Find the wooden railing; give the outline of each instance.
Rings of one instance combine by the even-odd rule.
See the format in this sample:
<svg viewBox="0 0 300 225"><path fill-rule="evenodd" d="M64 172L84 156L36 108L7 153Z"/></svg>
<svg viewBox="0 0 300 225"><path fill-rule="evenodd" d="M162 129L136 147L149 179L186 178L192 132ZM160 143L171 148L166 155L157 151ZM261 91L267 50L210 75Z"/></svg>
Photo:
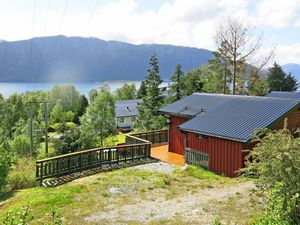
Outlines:
<svg viewBox="0 0 300 225"><path fill-rule="evenodd" d="M126 144L121 146L98 148L76 152L59 156L36 161L36 179L42 183L44 179L57 177L56 178L66 175L69 175L73 173L80 172L105 165L118 164L121 162L127 162L139 159L150 157L150 152L151 144L149 141L143 140L139 138L131 136L126 136Z"/></svg>
<svg viewBox="0 0 300 225"><path fill-rule="evenodd" d="M209 167L209 156L207 153L203 152L193 149L189 148L185 148L185 162L186 164L200 166L206 169L210 168Z"/></svg>
<svg viewBox="0 0 300 225"><path fill-rule="evenodd" d="M152 145L158 145L167 144L168 142L169 137L168 130L157 130L155 131L144 132L140 133L132 134L132 136L137 137L141 139L146 140L152 143Z"/></svg>

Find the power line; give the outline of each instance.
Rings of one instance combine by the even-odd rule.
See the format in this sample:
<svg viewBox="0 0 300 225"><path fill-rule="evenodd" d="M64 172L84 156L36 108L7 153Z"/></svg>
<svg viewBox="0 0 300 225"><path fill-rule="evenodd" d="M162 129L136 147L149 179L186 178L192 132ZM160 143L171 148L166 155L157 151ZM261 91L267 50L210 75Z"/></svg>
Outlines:
<svg viewBox="0 0 300 225"><path fill-rule="evenodd" d="M31 72L32 68L31 69L32 62L31 64L32 58L33 44L34 28L35 22L36 6L36 0L34 0L33 3L33 11L32 26L32 38L30 40L30 45L29 60L28 73L29 77L31 74Z"/></svg>
<svg viewBox="0 0 300 225"><path fill-rule="evenodd" d="M62 26L64 21L67 10L69 4L69 0L66 0L66 1L63 13L59 27L59 33L61 33ZM55 39L54 48L53 46L52 53L49 55L51 56L49 61L49 65L51 65L53 60L54 56L53 56L57 47L58 43L58 36L56 36Z"/></svg>
<svg viewBox="0 0 300 225"><path fill-rule="evenodd" d="M41 60L43 56L43 54L42 50L46 45L46 41L44 38L41 44L39 54L38 61L37 63L38 67L37 67L39 72L38 75L41 71ZM52 0L48 0L47 9L45 18L45 22L43 31L41 36L45 36L44 35L46 32L47 31L48 17L50 9L50 7Z"/></svg>
<svg viewBox="0 0 300 225"><path fill-rule="evenodd" d="M97 8L100 2L100 0L96 0L94 5L92 9L90 14L89 15L87 22L83 29L83 32L84 34L89 27L89 25L92 19L95 14ZM82 45L82 39L80 39L76 42L78 43L77 46L74 47L74 49L73 53L72 53L70 58L70 62L72 62L72 61L75 57L75 56Z"/></svg>

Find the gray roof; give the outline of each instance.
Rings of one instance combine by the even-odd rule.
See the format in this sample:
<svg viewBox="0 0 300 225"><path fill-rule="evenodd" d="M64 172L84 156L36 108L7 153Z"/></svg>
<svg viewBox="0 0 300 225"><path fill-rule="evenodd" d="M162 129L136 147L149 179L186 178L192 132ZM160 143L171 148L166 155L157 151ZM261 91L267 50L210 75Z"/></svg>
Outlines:
<svg viewBox="0 0 300 225"><path fill-rule="evenodd" d="M137 116L138 114L137 105L143 100L139 99L134 99L136 100L126 100L116 101L116 105L115 107L116 113L116 117L122 117L133 116Z"/></svg>
<svg viewBox="0 0 300 225"><path fill-rule="evenodd" d="M300 92L285 92L277 91L274 91L270 92L267 96L267 97L271 97L284 98L296 99L300 100Z"/></svg>
<svg viewBox="0 0 300 225"><path fill-rule="evenodd" d="M293 109L300 106L300 100L266 97L244 96L199 93L195 93L161 109L160 111L167 114L171 114L183 116L189 116L192 118L178 127L183 130L205 135L218 137L242 142L246 142L252 138L254 132L258 129L268 127L287 113Z"/></svg>

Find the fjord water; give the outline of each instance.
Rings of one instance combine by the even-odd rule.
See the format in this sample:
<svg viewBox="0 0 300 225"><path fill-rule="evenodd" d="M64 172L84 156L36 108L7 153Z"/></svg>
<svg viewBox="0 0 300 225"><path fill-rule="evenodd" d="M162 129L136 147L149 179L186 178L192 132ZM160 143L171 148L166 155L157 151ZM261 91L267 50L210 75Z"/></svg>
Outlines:
<svg viewBox="0 0 300 225"><path fill-rule="evenodd" d="M105 84L109 86L111 91L114 91L122 86L126 83L130 84L134 83L135 84L137 89L140 87L141 81L112 81L110 82L97 82L75 83L14 83L16 82L10 83L0 82L0 93L6 98L13 94L14 93L24 93L28 91L43 90L48 90L55 86L56 85L63 85L70 84L74 85L77 90L82 94L88 96L89 91L94 88L98 88L103 85ZM167 86L169 82L163 82L161 86Z"/></svg>

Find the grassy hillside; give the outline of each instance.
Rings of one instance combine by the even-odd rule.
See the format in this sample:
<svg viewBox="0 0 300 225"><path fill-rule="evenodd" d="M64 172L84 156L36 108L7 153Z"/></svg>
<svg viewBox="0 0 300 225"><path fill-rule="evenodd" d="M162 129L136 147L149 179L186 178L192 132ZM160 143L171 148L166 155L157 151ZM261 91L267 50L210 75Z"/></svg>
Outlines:
<svg viewBox="0 0 300 225"><path fill-rule="evenodd" d="M210 222L219 218L225 222L232 222L242 224L246 224L256 217L262 206L259 202L260 198L255 195L249 195L253 186L253 182L243 179L232 179L222 177L195 167L189 167L185 170L176 169L168 174L141 169L127 168L83 178L55 188L47 188L43 187L28 189L2 195L0 201L0 222L4 219L7 213L17 210L24 206L29 206L34 217L32 224L42 224L47 223L52 207L60 212L64 224L120 224L124 223L129 224L198 224L204 222Z"/></svg>

